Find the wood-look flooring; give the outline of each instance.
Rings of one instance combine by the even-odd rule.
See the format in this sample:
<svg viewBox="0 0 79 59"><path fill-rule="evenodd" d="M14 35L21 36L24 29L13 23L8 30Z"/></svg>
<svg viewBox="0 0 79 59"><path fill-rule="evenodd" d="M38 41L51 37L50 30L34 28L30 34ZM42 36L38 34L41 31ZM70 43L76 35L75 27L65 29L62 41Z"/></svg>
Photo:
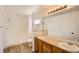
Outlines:
<svg viewBox="0 0 79 59"><path fill-rule="evenodd" d="M5 49L4 48L4 53L32 53L32 47L29 47L27 43L23 43L23 44L12 46Z"/></svg>

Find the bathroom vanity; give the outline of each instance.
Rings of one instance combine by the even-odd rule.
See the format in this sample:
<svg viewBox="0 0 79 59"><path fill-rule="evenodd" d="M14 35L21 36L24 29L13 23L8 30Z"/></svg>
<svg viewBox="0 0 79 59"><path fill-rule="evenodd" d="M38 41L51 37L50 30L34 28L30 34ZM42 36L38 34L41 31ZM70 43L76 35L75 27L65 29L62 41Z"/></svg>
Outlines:
<svg viewBox="0 0 79 59"><path fill-rule="evenodd" d="M61 40L57 40L62 38L56 37L57 36L49 37L50 36L38 35L39 34L35 35L35 37L34 37L34 49L35 49L35 52L38 52L38 53L69 53L69 52L76 52L79 51L79 47L77 47L73 44L72 43L69 43L68 42L67 43ZM62 44L62 46L60 46L60 43ZM70 44L68 48L68 44ZM64 43L64 44L63 44ZM64 46L63 45L64 45ZM63 46L63 47L62 46Z"/></svg>
<svg viewBox="0 0 79 59"><path fill-rule="evenodd" d="M36 37L34 38L35 40L35 52L42 53L64 53L69 51L67 51L62 49L51 44L40 39Z"/></svg>

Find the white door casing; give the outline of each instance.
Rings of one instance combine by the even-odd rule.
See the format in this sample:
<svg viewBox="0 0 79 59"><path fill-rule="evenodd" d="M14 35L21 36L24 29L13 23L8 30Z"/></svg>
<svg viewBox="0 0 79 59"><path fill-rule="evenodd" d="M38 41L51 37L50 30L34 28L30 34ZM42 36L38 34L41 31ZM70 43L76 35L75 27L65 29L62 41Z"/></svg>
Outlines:
<svg viewBox="0 0 79 59"><path fill-rule="evenodd" d="M7 32L6 28L7 24L7 17L6 13L5 8L4 6L0 6L0 53L2 53L4 48L8 47L6 46L7 44Z"/></svg>

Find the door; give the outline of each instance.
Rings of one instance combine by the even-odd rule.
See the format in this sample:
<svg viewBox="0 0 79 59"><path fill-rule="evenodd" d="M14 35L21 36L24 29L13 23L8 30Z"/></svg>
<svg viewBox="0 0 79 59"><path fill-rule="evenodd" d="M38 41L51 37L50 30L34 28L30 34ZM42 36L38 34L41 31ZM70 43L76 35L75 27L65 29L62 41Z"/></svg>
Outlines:
<svg viewBox="0 0 79 59"><path fill-rule="evenodd" d="M7 32L6 28L7 24L7 20L6 16L7 18L6 13L4 6L0 6L0 53L3 52L3 49L6 48L7 42Z"/></svg>
<svg viewBox="0 0 79 59"><path fill-rule="evenodd" d="M3 52L3 28L2 27L4 26L0 25L0 53Z"/></svg>
<svg viewBox="0 0 79 59"><path fill-rule="evenodd" d="M3 15L2 10L2 6L0 6L0 53L3 52Z"/></svg>

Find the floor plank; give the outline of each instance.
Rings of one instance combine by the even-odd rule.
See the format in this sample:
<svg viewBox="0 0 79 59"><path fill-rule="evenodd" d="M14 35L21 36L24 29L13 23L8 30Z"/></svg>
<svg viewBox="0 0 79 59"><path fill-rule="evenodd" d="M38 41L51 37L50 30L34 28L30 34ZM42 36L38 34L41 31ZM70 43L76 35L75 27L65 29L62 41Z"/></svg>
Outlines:
<svg viewBox="0 0 79 59"><path fill-rule="evenodd" d="M4 48L4 53L32 53L32 47L29 47L27 43L22 43L24 44L21 44L9 47L5 49Z"/></svg>

